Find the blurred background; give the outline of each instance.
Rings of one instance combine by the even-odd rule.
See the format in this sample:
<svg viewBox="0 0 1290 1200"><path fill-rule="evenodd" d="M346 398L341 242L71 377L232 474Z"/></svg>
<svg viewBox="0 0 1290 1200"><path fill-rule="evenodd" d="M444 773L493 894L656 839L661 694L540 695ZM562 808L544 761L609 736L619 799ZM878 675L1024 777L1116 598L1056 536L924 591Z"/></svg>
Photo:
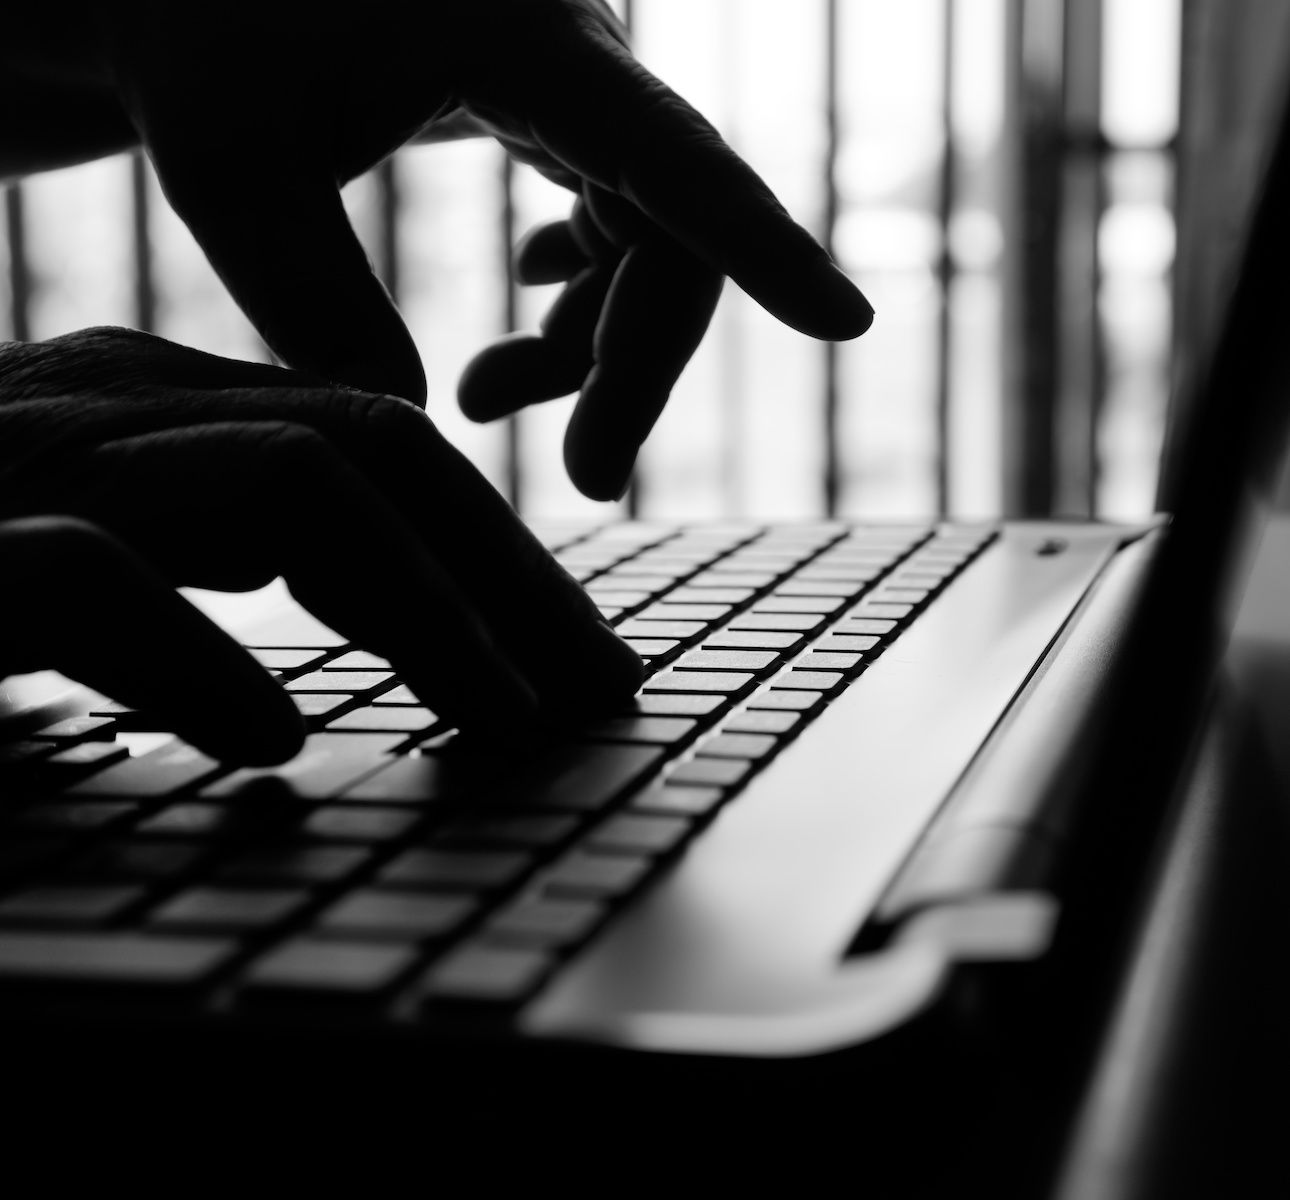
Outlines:
<svg viewBox="0 0 1290 1200"><path fill-rule="evenodd" d="M538 519L631 514L654 518L1058 514L1131 519L1152 512L1170 389L1218 292L1269 91L1249 83L1285 47L1286 5L1254 0L617 0L643 62L708 115L865 290L879 313L872 332L852 344L825 346L783 329L733 287L641 459L634 488L619 507L586 502L565 481L559 447L569 400L490 426L470 425L455 409L455 382L465 361L500 332L537 325L550 290L515 288L507 279L508 246L531 225L566 214L569 197L484 142L409 148L346 190L348 207L376 266L400 304L428 366L431 416L525 514ZM129 324L219 354L253 359L269 357L161 196L146 161L136 154L35 177L5 191L0 257L0 336L35 340L91 324Z"/></svg>

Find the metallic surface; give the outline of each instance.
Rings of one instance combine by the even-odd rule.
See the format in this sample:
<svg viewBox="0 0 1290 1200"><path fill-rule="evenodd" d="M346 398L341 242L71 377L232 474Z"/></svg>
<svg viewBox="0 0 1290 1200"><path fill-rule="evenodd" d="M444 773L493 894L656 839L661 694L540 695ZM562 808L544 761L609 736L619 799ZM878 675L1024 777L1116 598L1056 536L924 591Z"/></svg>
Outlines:
<svg viewBox="0 0 1290 1200"><path fill-rule="evenodd" d="M1124 533L1109 527L1014 524L815 724L799 745L775 762L736 799L649 894L617 922L613 935L595 944L521 1018L529 1032L652 1048L774 1055L823 1051L883 1033L931 1002L954 957L1014 957L1041 951L1048 902L1038 895L987 900L984 918L966 908L959 917L933 913L932 936L919 920L885 951L842 963L849 944L912 848L1119 545ZM1064 541L1062 554L1037 553L1055 537ZM997 929L997 947L991 950L990 921Z"/></svg>

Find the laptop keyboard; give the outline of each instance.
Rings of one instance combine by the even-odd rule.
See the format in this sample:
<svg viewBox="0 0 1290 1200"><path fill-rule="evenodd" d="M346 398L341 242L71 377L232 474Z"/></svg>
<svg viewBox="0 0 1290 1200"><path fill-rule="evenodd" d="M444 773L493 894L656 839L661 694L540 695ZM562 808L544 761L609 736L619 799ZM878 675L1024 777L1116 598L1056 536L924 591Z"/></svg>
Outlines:
<svg viewBox="0 0 1290 1200"><path fill-rule="evenodd" d="M517 761L458 735L402 686L386 662L342 644L310 621L284 628L251 650L293 696L313 731L302 754L272 770L229 770L176 739L143 749L158 725L145 714L108 703L0 746L0 986L18 997L68 989L169 995L219 1009L256 1011L326 1003L369 1006L410 1019L455 1009L504 1011L528 999L675 855L888 646L996 535L984 526L737 526L678 528L627 523L595 529L552 525L538 533L647 663L649 677L631 705Z"/></svg>

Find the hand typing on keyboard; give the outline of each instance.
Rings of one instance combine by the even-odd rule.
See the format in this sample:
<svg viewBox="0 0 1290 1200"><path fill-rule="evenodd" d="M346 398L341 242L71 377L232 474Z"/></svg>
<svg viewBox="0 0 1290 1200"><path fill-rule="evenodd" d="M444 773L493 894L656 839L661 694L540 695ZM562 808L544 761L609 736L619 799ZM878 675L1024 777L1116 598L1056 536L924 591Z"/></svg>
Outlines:
<svg viewBox="0 0 1290 1200"><path fill-rule="evenodd" d="M522 282L567 283L538 336L516 336L480 354L461 381L461 403L470 416L485 420L545 399L582 392L566 436L565 461L575 485L597 499L621 495L636 454L706 327L727 274L782 322L816 337L851 338L868 328L873 309L704 118L642 67L625 47L624 30L603 0L371 0L360 6L302 5L291 0L197 6L155 0L120 0L112 5L26 5L6 15L7 44L0 46L1 175L73 162L144 142L170 200L262 335L288 364L331 380L424 402L425 380L413 342L353 235L337 188L408 142L486 133L577 196L571 219L535 232L516 256Z"/></svg>
<svg viewBox="0 0 1290 1200"><path fill-rule="evenodd" d="M641 662L487 483L441 438L424 414L404 401L332 387L282 368L224 360L128 330L98 329L32 344L0 343L0 676L53 667L128 705L157 711L188 741L218 758L241 763L280 762L300 748L305 730L292 700L252 657L172 590L176 584L245 591L282 575L297 598L340 635L387 658L420 700L464 727L521 728L568 704L575 686L611 705L631 696L641 680Z"/></svg>

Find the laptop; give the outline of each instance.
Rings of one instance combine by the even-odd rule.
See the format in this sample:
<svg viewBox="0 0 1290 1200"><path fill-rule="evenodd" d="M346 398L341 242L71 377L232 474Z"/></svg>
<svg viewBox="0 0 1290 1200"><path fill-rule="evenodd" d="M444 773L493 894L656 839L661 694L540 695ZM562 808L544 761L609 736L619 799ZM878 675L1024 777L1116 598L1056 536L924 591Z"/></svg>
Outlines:
<svg viewBox="0 0 1290 1200"><path fill-rule="evenodd" d="M288 604L236 632L296 699L314 731L300 757L277 770L230 769L170 737L149 716L44 675L4 683L5 832L0 847L0 1035L9 1064L109 1046L154 1067L210 1048L208 1066L250 1045L261 1063L293 1046L325 1078L337 1053L407 1082L439 1076L454 1057L485 1093L500 1064L535 1061L545 1090L586 1062L696 1086L717 1078L727 1099L767 1079L844 1078L851 1103L915 1077L908 1114L945 1084L944 1058L1017 1016L1001 992L1106 941L1150 842L1214 671L1270 482L1283 454L1288 377L1276 298L1290 267L1290 136L1282 123L1224 321L1170 448L1171 518L1128 526L1067 522L546 525L537 532L644 657L650 674L635 701L531 752L510 753L458 734L419 703L383 662Z"/></svg>

